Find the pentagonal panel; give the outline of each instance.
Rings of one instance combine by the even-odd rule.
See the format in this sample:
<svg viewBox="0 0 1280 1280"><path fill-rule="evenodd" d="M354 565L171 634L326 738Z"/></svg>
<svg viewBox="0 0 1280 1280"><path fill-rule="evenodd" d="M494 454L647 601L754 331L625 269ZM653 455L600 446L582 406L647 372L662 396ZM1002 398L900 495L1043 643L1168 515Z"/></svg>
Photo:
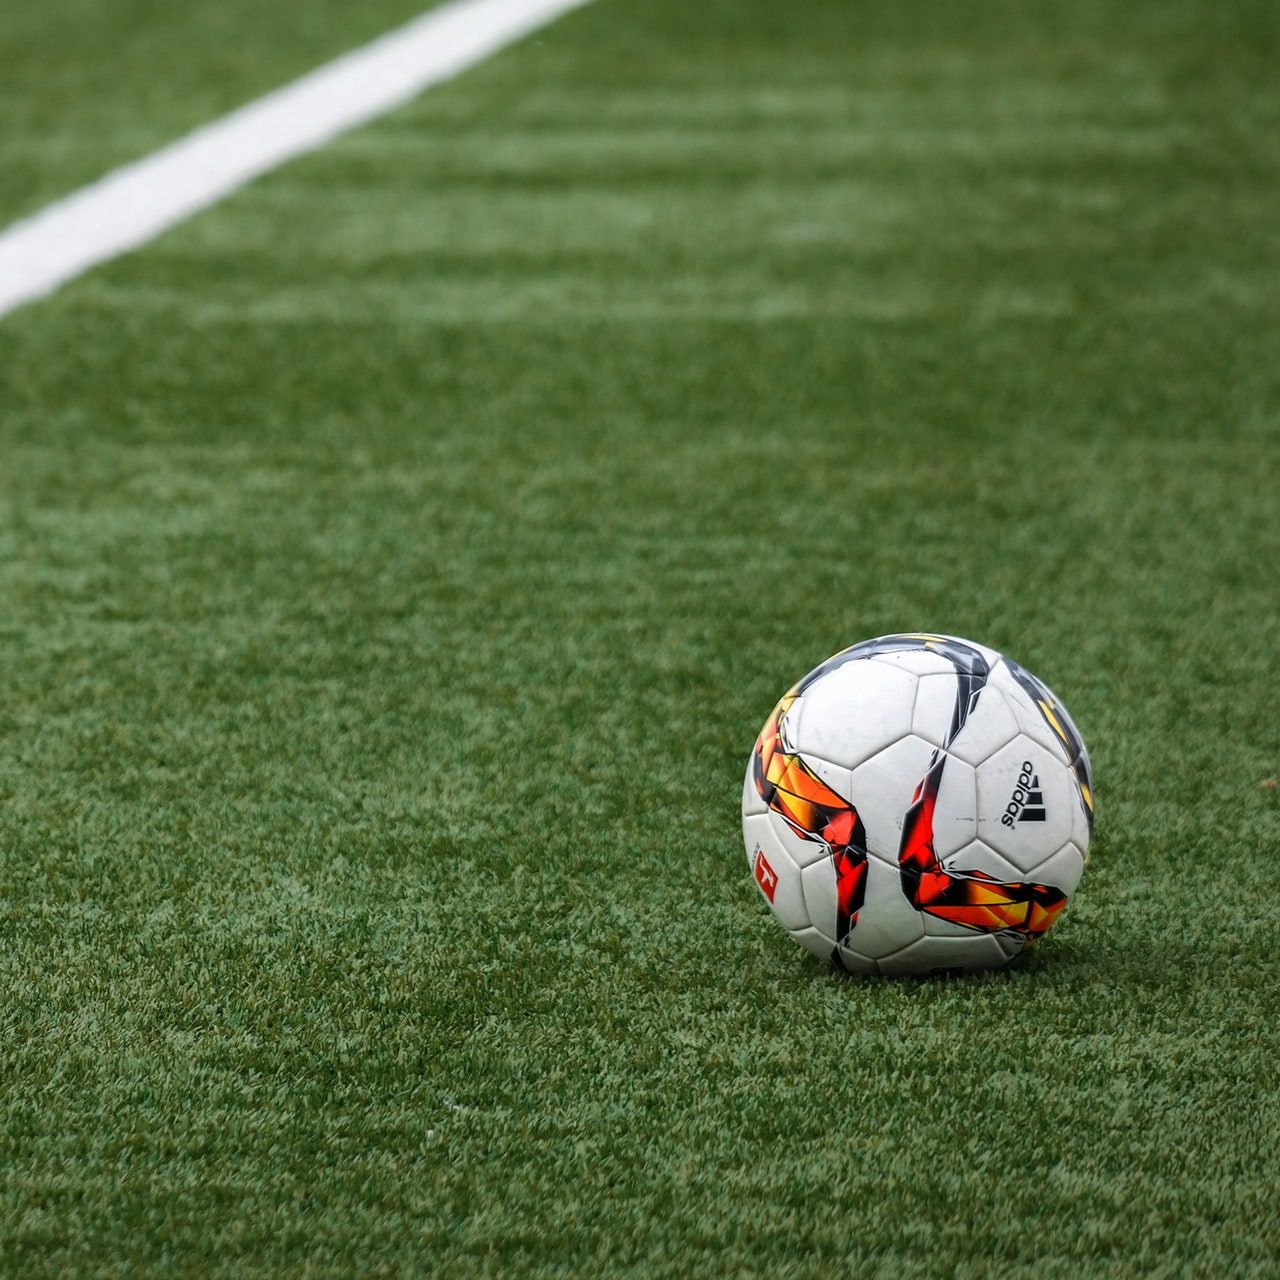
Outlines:
<svg viewBox="0 0 1280 1280"><path fill-rule="evenodd" d="M1051 705L1051 714L1065 734L1071 744L1079 744L1078 750L1068 752L1074 758L1080 754L1084 754L1087 762L1087 754L1085 750L1083 737L1073 719L1065 707L1053 692L1046 687L1045 691L1048 695Z"/></svg>
<svg viewBox="0 0 1280 1280"><path fill-rule="evenodd" d="M766 812L767 806L755 786L753 772L753 759L748 759L742 795L742 813L744 817L753 814L758 814Z"/></svg>
<svg viewBox="0 0 1280 1280"><path fill-rule="evenodd" d="M1014 882L1024 878L1024 872L980 840L975 840L944 861L945 870L955 872L977 871L1002 882Z"/></svg>
<svg viewBox="0 0 1280 1280"><path fill-rule="evenodd" d="M843 950L871 960L896 952L924 933L922 917L908 901L902 891L900 876L896 869L872 858L869 862L865 901L854 927L846 938L840 940Z"/></svg>
<svg viewBox="0 0 1280 1280"><path fill-rule="evenodd" d="M869 851L896 868L900 850L903 824L915 798L915 793L938 756L936 747L911 734L882 751L853 772L849 795L864 823ZM976 838L977 791L973 770L962 761L947 757L942 767L941 780L933 815L934 854L941 859Z"/></svg>
<svg viewBox="0 0 1280 1280"><path fill-rule="evenodd" d="M978 837L1025 874L1070 840L1072 825L1072 807L1078 803L1071 773L1055 753L1022 734L978 766Z"/></svg>
<svg viewBox="0 0 1280 1280"><path fill-rule="evenodd" d="M959 684L953 668L945 672L919 677L912 724L913 733L939 748L946 747L955 715Z"/></svg>
<svg viewBox="0 0 1280 1280"><path fill-rule="evenodd" d="M1087 759L1082 736L1066 708L1052 691L1037 677L1007 658L1003 665L1016 684L1021 688L1029 705L1034 708L1053 733L1055 742L1061 744L1065 759L1072 763L1083 757L1087 770Z"/></svg>
<svg viewBox="0 0 1280 1280"><path fill-rule="evenodd" d="M988 686L981 689L970 707L962 725L948 747L949 753L975 766L1016 737L1019 731L1015 717L998 689ZM947 744L955 713L960 682L953 676L920 678L913 724L914 732L939 745Z"/></svg>
<svg viewBox="0 0 1280 1280"><path fill-rule="evenodd" d="M1052 885L1060 889L1069 896L1073 894L1084 871L1085 859L1081 852L1073 843L1069 843L1033 869L1032 875L1037 882Z"/></svg>
<svg viewBox="0 0 1280 1280"><path fill-rule="evenodd" d="M999 938L1004 954L1011 957L1020 951L1025 938L1014 931L1028 923L1029 904L1043 901L1043 895L1033 885L1057 886L1055 881L1043 879L1038 868L1030 873L1021 871L1009 861L980 841L976 841L943 863L943 870L953 881L948 886L936 880L931 883L934 908L925 915L925 932L930 936L945 938L985 935ZM1043 917L1036 916L1037 927L1044 928Z"/></svg>
<svg viewBox="0 0 1280 1280"><path fill-rule="evenodd" d="M1089 843L1091 838L1092 824L1077 785L1076 801L1072 809L1071 840L1087 861Z"/></svg>
<svg viewBox="0 0 1280 1280"><path fill-rule="evenodd" d="M777 838L775 826L768 815L748 815L743 821L744 839L748 858L757 887L779 921L789 930L807 927L811 924L804 906L800 869Z"/></svg>
<svg viewBox="0 0 1280 1280"><path fill-rule="evenodd" d="M1023 872L982 842L976 840L943 861L943 870L953 874L976 872L1003 883L1021 882L1026 878ZM925 932L929 935L943 938L972 937L981 935L974 928L925 912Z"/></svg>
<svg viewBox="0 0 1280 1280"><path fill-rule="evenodd" d="M837 903L835 870L830 856L804 867L801 872L802 889L808 918L810 923L833 938L836 931Z"/></svg>
<svg viewBox="0 0 1280 1280"><path fill-rule="evenodd" d="M1020 732L1037 743L1064 763L1068 763L1074 753L1070 753L1031 693L1015 678L1007 664L1002 662L990 674L989 685L1000 690L1016 721Z"/></svg>
<svg viewBox="0 0 1280 1280"><path fill-rule="evenodd" d="M884 747L910 732L916 688L915 676L875 661L853 660L821 677L802 696L787 715L787 738L799 752L852 768Z"/></svg>
<svg viewBox="0 0 1280 1280"><path fill-rule="evenodd" d="M831 959L835 946L831 939L818 929L810 927L803 929L790 931L790 936L803 947L818 959L826 961Z"/></svg>
<svg viewBox="0 0 1280 1280"><path fill-rule="evenodd" d="M1087 749L1081 739L1080 746L1073 763L1073 769L1082 764L1084 780L1091 794L1093 785L1091 761Z"/></svg>
<svg viewBox="0 0 1280 1280"><path fill-rule="evenodd" d="M891 956L880 959L878 963L881 972L887 975L924 974L940 970L989 970L1003 967L1010 958L993 936L976 934L966 938L949 938L926 936Z"/></svg>
<svg viewBox="0 0 1280 1280"><path fill-rule="evenodd" d="M968 872L976 872L1002 883L1009 884L1025 881L1025 874L978 839L944 861L943 870L956 876ZM984 934L980 929L929 913L924 914L924 932L935 938L970 938L982 936L1001 938L1001 949L1006 956L1015 956L1021 949L1021 940L1008 933Z"/></svg>

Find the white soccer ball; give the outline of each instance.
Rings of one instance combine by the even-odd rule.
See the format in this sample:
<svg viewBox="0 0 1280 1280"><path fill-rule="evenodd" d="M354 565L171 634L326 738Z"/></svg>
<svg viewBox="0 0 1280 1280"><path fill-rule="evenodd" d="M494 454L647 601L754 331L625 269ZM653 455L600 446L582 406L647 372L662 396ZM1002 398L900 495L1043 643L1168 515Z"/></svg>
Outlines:
<svg viewBox="0 0 1280 1280"><path fill-rule="evenodd" d="M883 637L848 648L813 670L786 694L765 724L748 764L742 805L745 848L757 886L779 922L808 950L853 972L895 974L1002 967L1051 927L1075 889L1084 868L1093 819L1093 790L1089 760L1078 730L1052 691L1018 664L990 649L955 637L913 633Z"/></svg>

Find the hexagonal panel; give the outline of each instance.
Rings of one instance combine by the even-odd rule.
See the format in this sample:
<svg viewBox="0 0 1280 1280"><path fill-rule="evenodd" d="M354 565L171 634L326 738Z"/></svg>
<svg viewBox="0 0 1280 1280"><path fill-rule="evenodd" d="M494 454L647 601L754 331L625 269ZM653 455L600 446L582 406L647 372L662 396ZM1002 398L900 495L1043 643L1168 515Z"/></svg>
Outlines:
<svg viewBox="0 0 1280 1280"><path fill-rule="evenodd" d="M1069 843L1033 869L1032 875L1037 882L1056 886L1070 897L1078 885L1085 867L1085 858L1075 843Z"/></svg>
<svg viewBox="0 0 1280 1280"><path fill-rule="evenodd" d="M852 773L849 796L864 823L869 851L896 868L905 817L914 800L915 791L928 771L937 751L932 744L911 734L876 755ZM977 791L973 771L965 762L947 757L934 814L934 849L940 859L964 846L976 837Z"/></svg>
<svg viewBox="0 0 1280 1280"><path fill-rule="evenodd" d="M839 796L848 799L852 771L845 767L803 752L797 751L808 768Z"/></svg>
<svg viewBox="0 0 1280 1280"><path fill-rule="evenodd" d="M958 684L954 669L945 672L918 677L916 700L913 710L912 732L940 749L945 746L954 714Z"/></svg>
<svg viewBox="0 0 1280 1280"><path fill-rule="evenodd" d="M916 677L882 663L855 659L822 677L803 694L787 716L787 738L800 753L852 768L910 732L916 689Z"/></svg>
<svg viewBox="0 0 1280 1280"><path fill-rule="evenodd" d="M803 929L790 931L790 936L814 956L820 960L829 961L835 948L833 941L818 929L810 927Z"/></svg>
<svg viewBox="0 0 1280 1280"><path fill-rule="evenodd" d="M809 927L810 922L804 903L800 869L781 844L769 815L749 815L743 820L744 840L750 865L758 889L779 921L789 930Z"/></svg>
<svg viewBox="0 0 1280 1280"><path fill-rule="evenodd" d="M894 954L878 961L880 971L887 975L902 975L925 974L940 970L990 970L1004 967L1010 958L993 935L972 934L966 938L926 936Z"/></svg>
<svg viewBox="0 0 1280 1280"><path fill-rule="evenodd" d="M866 642L866 648L887 641L909 642L913 647L904 651L910 661L921 664L930 659L937 660L933 666L912 665L907 668L918 673L953 668L949 660L939 652L936 642L950 642L976 650L984 657L990 667L1000 661L1001 656L997 651L966 638L942 633L922 633L900 634L879 637L875 640ZM874 660L882 660L896 655L879 652L874 655ZM855 646L861 650L865 646Z"/></svg>
<svg viewBox="0 0 1280 1280"><path fill-rule="evenodd" d="M945 938L961 938L974 936L974 930L948 920L926 913L922 913L924 926L926 935Z"/></svg>
<svg viewBox="0 0 1280 1280"><path fill-rule="evenodd" d="M891 954L925 934L921 914L913 908L902 892L900 877L896 869L872 858L869 863L866 897L855 926L847 938L841 940L843 950L853 952L869 961Z"/></svg>
<svg viewBox="0 0 1280 1280"><path fill-rule="evenodd" d="M1021 733L1015 740L980 764L977 769L978 803L977 836L1005 858L1024 875L1068 841L1072 831L1072 808L1079 803L1070 771L1057 755Z"/></svg>
<svg viewBox="0 0 1280 1280"><path fill-rule="evenodd" d="M873 976L879 972L876 961L868 959L857 953L842 947L838 949L840 962L845 969L851 973L863 976Z"/></svg>

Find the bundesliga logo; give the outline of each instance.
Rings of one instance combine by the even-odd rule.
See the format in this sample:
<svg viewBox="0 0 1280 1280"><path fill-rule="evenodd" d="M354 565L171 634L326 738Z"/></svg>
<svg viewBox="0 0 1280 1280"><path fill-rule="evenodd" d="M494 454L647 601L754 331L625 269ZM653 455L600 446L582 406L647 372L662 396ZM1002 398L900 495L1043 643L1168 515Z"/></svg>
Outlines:
<svg viewBox="0 0 1280 1280"><path fill-rule="evenodd" d="M756 881L770 904L774 902L777 885L777 876L758 845L755 851L755 861L754 872Z"/></svg>

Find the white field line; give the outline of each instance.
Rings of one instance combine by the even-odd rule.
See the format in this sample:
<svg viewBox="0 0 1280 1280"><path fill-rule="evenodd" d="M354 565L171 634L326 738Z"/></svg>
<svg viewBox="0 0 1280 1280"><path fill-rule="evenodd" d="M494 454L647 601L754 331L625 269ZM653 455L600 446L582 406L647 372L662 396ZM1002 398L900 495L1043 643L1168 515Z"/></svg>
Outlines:
<svg viewBox="0 0 1280 1280"><path fill-rule="evenodd" d="M94 266L136 248L266 172L406 102L424 90L458 74L586 0L454 0L160 149L139 161L128 164L0 232L0 316L55 289Z"/></svg>

